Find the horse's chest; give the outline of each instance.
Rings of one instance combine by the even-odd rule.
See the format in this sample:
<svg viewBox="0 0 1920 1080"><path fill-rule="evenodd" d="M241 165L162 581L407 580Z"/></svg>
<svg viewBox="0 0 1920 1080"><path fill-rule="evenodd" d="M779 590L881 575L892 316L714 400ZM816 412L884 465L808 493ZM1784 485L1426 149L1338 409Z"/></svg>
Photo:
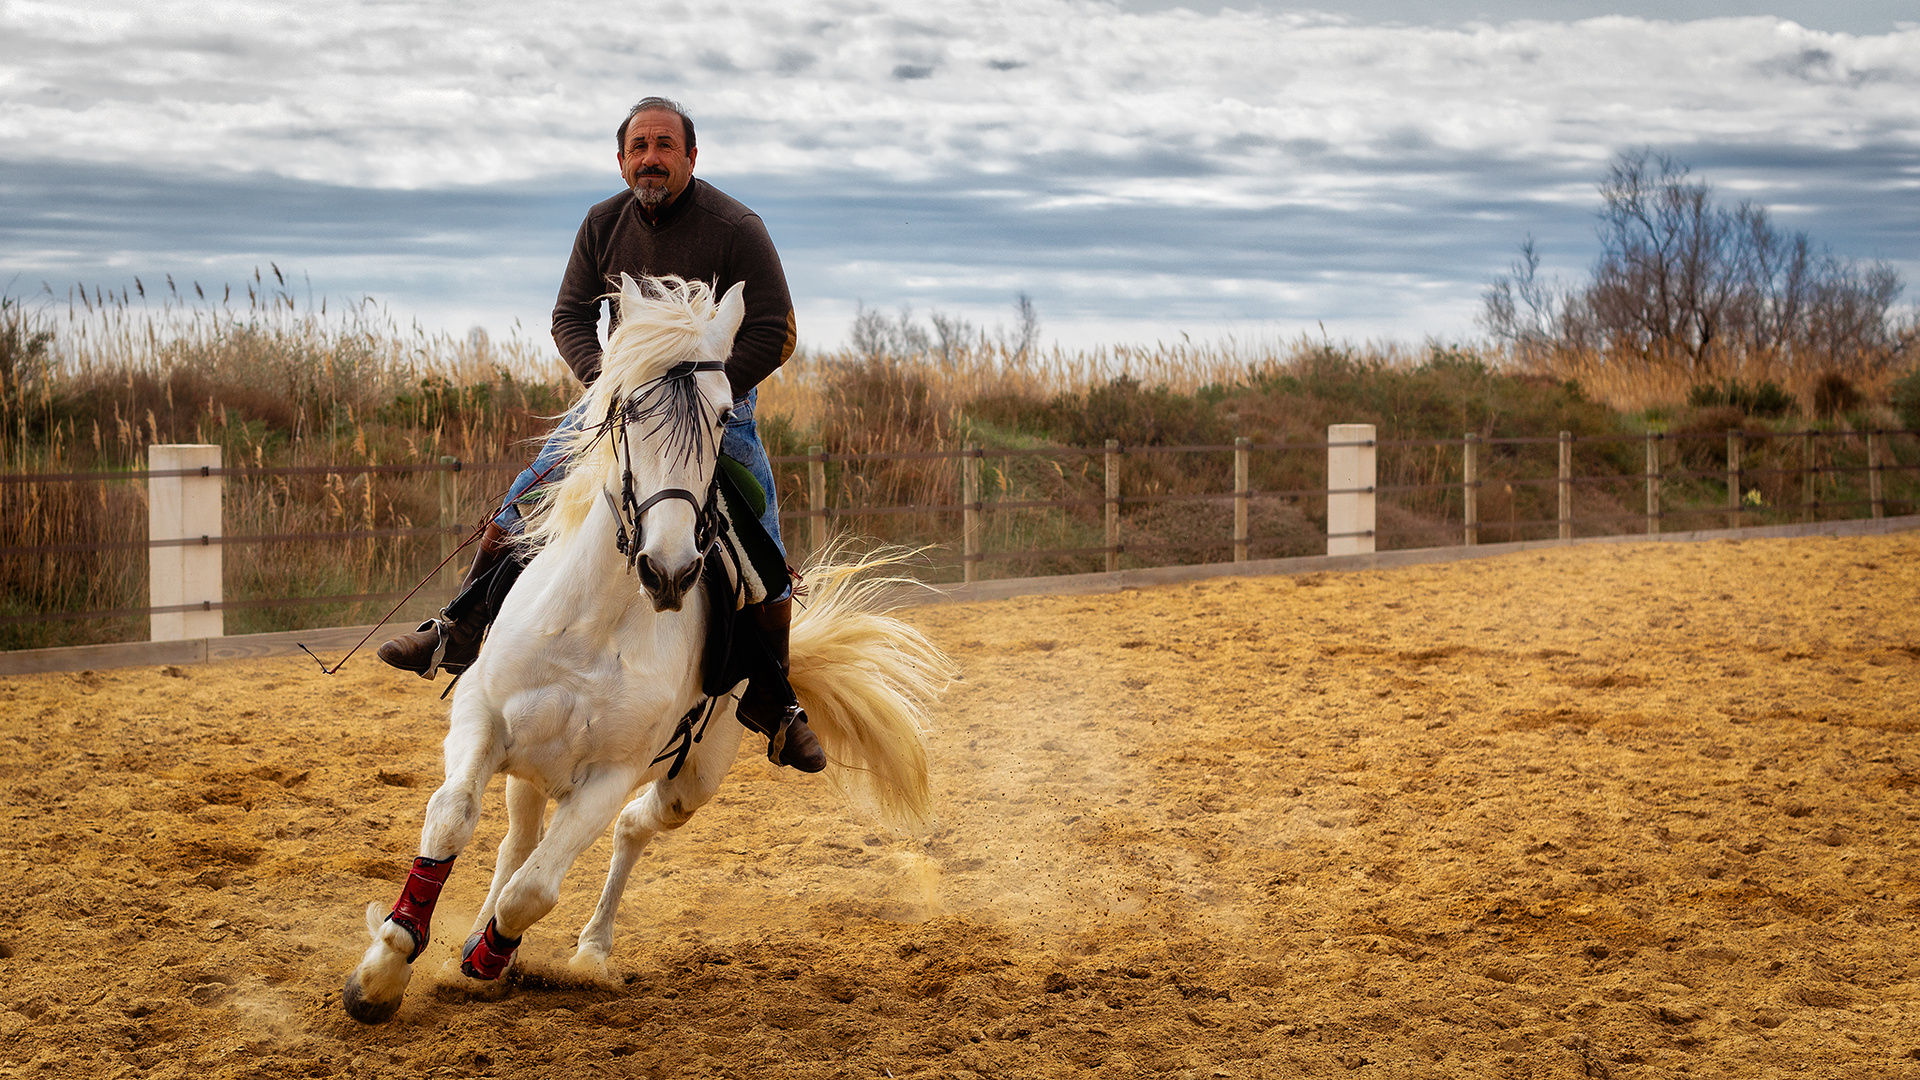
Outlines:
<svg viewBox="0 0 1920 1080"><path fill-rule="evenodd" d="M595 680L585 685L555 685L516 694L503 711L507 732L507 758L502 768L555 792L571 784L587 764L636 762L643 765L657 755L670 733L673 719L685 711L674 691L680 688L662 684L666 681L622 679Z"/></svg>

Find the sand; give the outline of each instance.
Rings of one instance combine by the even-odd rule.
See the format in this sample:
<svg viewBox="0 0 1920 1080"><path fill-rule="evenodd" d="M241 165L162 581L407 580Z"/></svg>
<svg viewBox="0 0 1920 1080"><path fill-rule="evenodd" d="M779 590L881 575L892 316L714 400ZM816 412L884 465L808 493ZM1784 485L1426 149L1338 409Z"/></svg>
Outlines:
<svg viewBox="0 0 1920 1080"><path fill-rule="evenodd" d="M373 1076L624 1077L1425 1077L1920 1076L1920 873L1911 857L1919 811L1920 536L1578 547L1396 571L1230 580L1102 595L918 608L909 617L953 653L965 673L936 713L938 831L914 840L865 822L815 779L772 768L749 746L715 802L643 859L623 909L610 982L572 980L563 967L606 865L604 841L577 864L558 909L528 934L515 972L478 995L450 966L485 889L504 818L495 781L479 836L456 867L405 1005L391 1024L363 1028L339 1008L339 986L365 944L364 907L392 904L439 773L440 689L359 658L337 677L289 659L0 679L0 780L11 825L0 842L0 1076L120 1077Z"/></svg>

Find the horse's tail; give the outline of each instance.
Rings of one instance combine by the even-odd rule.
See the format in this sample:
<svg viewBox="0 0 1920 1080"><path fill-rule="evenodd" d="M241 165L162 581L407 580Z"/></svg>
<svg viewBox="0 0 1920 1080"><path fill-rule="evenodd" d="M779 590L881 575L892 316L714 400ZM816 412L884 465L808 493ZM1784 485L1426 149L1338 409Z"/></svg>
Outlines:
<svg viewBox="0 0 1920 1080"><path fill-rule="evenodd" d="M802 604L791 625L789 678L830 761L826 776L854 801L866 804L889 824L916 830L931 821L926 707L957 673L950 659L918 630L884 611L899 588L917 583L875 572L911 556L897 548L838 562L843 552L831 547L805 569Z"/></svg>

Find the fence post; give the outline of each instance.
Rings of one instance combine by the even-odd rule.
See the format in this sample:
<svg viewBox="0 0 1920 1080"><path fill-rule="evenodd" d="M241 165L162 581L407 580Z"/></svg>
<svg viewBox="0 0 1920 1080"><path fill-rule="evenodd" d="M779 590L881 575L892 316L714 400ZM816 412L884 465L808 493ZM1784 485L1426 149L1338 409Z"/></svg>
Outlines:
<svg viewBox="0 0 1920 1080"><path fill-rule="evenodd" d="M1815 498L1815 477L1813 455L1813 432L1809 429L1802 429L1802 466L1803 480L1802 503L1802 522L1811 522L1814 516Z"/></svg>
<svg viewBox="0 0 1920 1080"><path fill-rule="evenodd" d="M1376 504L1375 499L1377 454L1375 425L1367 424L1337 424L1328 426L1327 554L1332 555L1371 553L1375 551Z"/></svg>
<svg viewBox="0 0 1920 1080"><path fill-rule="evenodd" d="M1648 535L1657 535L1660 530L1661 506L1661 479L1659 435L1650 429L1646 434L1645 477L1646 499L1646 531Z"/></svg>
<svg viewBox="0 0 1920 1080"><path fill-rule="evenodd" d="M1570 540L1573 534L1572 529L1571 469L1572 465L1572 433L1563 430L1559 433L1558 452L1558 537L1562 540Z"/></svg>
<svg viewBox="0 0 1920 1080"><path fill-rule="evenodd" d="M1234 462L1235 499L1234 510L1233 558L1236 563L1249 561L1250 446L1251 438L1242 436L1235 439Z"/></svg>
<svg viewBox="0 0 1920 1080"><path fill-rule="evenodd" d="M1109 439L1105 441L1105 523L1106 571L1115 572L1119 569L1120 539L1120 465L1120 445L1117 440Z"/></svg>
<svg viewBox="0 0 1920 1080"><path fill-rule="evenodd" d="M825 464L827 457L824 447L816 444L808 447L809 525L810 554L817 556L826 547L829 525L826 514Z"/></svg>
<svg viewBox="0 0 1920 1080"><path fill-rule="evenodd" d="M458 530L464 523L461 510L458 478L461 462L457 456L442 455L437 459L440 465L453 467L438 473L438 487L440 526L443 530ZM460 580L461 570L447 562L462 538L453 531L443 531L440 540L440 560L445 565L443 572L451 575L456 582Z"/></svg>
<svg viewBox="0 0 1920 1080"><path fill-rule="evenodd" d="M1479 521L1477 501L1477 493L1479 485L1478 466L1478 435L1472 431L1464 435L1463 456L1463 499L1464 545L1477 546Z"/></svg>
<svg viewBox="0 0 1920 1080"><path fill-rule="evenodd" d="M970 442L966 444L963 460L963 582L971 583L977 581L981 552L979 530L980 498L980 472L981 452L978 444Z"/></svg>
<svg viewBox="0 0 1920 1080"><path fill-rule="evenodd" d="M1881 466L1878 459L1875 432L1869 431L1866 435L1866 446L1869 482L1869 495L1871 506L1871 516L1876 519L1884 517L1884 507Z"/></svg>
<svg viewBox="0 0 1920 1080"><path fill-rule="evenodd" d="M222 535L222 479L205 473L221 467L221 448L215 444L149 445L148 464L149 471L200 470L201 476L154 477L149 480L149 540L211 540ZM222 546L211 542L149 548L150 607L172 607L190 604L219 604L222 600ZM223 611L219 609L151 614L150 638L156 642L223 636Z"/></svg>
<svg viewBox="0 0 1920 1080"><path fill-rule="evenodd" d="M1742 435L1739 429L1728 429L1727 434L1727 477L1729 528L1736 529L1740 526L1741 488L1741 452Z"/></svg>

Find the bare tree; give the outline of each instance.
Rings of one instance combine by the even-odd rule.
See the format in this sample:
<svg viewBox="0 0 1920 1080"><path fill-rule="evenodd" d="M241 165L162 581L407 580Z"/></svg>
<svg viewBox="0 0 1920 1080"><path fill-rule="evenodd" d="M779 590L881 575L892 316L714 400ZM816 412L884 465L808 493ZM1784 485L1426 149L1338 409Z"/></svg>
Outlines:
<svg viewBox="0 0 1920 1080"><path fill-rule="evenodd" d="M863 303L857 303L856 314L850 333L851 343L855 351L866 359L903 358L920 355L930 351L931 341L926 331L914 323L910 306L903 306L897 317L890 317L876 309L867 308Z"/></svg>
<svg viewBox="0 0 1920 1080"><path fill-rule="evenodd" d="M1556 282L1543 281L1539 276L1540 258L1532 236L1528 236L1508 274L1494 280L1483 294L1483 311L1478 321L1498 340L1532 361L1569 337L1569 306L1575 299Z"/></svg>
<svg viewBox="0 0 1920 1080"><path fill-rule="evenodd" d="M1040 326L1040 321L1031 296L1023 290L1016 294L1015 307L1016 325L1013 351L1018 358L1025 359L1037 345Z"/></svg>
<svg viewBox="0 0 1920 1080"><path fill-rule="evenodd" d="M1531 361L1557 350L1594 350L1659 366L1680 363L1697 382L1730 375L1751 365L1790 372L1845 372L1891 364L1915 343L1914 327L1895 321L1893 308L1904 287L1897 272L1885 262L1862 263L1825 253L1804 233L1777 229L1766 209L1746 201L1730 208L1716 203L1710 186L1693 178L1688 165L1644 149L1618 154L1599 188L1601 254L1585 287L1569 290L1540 280L1538 253L1530 236L1508 274L1494 280L1484 294L1481 322L1494 337Z"/></svg>
<svg viewBox="0 0 1920 1080"><path fill-rule="evenodd" d="M936 309L930 312L929 319L934 331L932 347L942 364L950 366L959 360L967 348L973 345L978 337L978 332L972 323L958 316L950 316Z"/></svg>

